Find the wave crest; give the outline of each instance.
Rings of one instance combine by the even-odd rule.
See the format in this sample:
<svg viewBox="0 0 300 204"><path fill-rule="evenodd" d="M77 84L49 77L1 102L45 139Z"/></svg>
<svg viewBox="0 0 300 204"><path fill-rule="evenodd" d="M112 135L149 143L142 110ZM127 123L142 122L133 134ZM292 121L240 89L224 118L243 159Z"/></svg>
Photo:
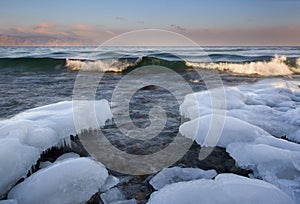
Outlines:
<svg viewBox="0 0 300 204"><path fill-rule="evenodd" d="M67 58L65 65L69 70L78 71L87 71L110 72L116 72L118 73L134 69L140 66L153 65L153 64L168 67L177 71L183 70L188 71L191 67L195 68L217 70L223 72L229 72L234 74L243 75L249 75L272 76L288 76L296 73L299 74L300 72L300 58L296 59L289 59L285 56L281 56L275 55L275 57L268 61L243 62L203 62L181 61L170 61L154 57L141 57L133 59L128 58L120 59L110 59L91 61L73 60Z"/></svg>
<svg viewBox="0 0 300 204"><path fill-rule="evenodd" d="M248 75L255 74L263 76L278 76L291 75L294 73L300 73L300 57L296 62L296 67L292 67L287 64L286 65L287 59L285 56L281 56L275 55L276 56L269 61L262 61L242 63L236 63L226 62L214 63L192 62L186 61L185 65L192 67L207 69L213 69L224 72L230 72L236 74Z"/></svg>
<svg viewBox="0 0 300 204"><path fill-rule="evenodd" d="M108 72L122 72L131 66L135 66L140 60L140 58L132 62L130 62L127 60L121 61L116 59L104 60L89 61L73 60L66 58L66 62L65 66L69 69L73 71L80 71L78 70L85 71L89 71Z"/></svg>

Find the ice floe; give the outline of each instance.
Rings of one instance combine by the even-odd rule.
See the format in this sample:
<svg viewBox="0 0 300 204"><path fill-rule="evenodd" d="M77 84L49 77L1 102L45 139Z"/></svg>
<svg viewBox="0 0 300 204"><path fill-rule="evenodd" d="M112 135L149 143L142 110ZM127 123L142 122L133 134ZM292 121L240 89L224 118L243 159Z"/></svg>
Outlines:
<svg viewBox="0 0 300 204"><path fill-rule="evenodd" d="M214 180L208 179L202 179L171 184L166 186L160 190L152 194L147 204L179 204L186 203L184 204L205 203L241 203L248 204L259 203L263 204L268 203L276 204L289 203L294 203L289 196L273 185L257 179L252 179L232 174L219 174Z"/></svg>
<svg viewBox="0 0 300 204"><path fill-rule="evenodd" d="M151 179L149 183L153 186L154 189L158 190L169 184L170 184L182 181L187 181L194 180L202 178L210 179L216 176L217 172L214 170L207 170L207 171L197 168L189 168L174 167L170 168L166 168L161 171Z"/></svg>
<svg viewBox="0 0 300 204"><path fill-rule="evenodd" d="M238 165L243 168L253 170L253 176L260 178L268 182L273 184L278 187L284 191L289 195L298 203L300 202L300 148L298 149L299 151L292 151L275 147L273 146L262 144L233 143L227 146L227 151L236 161Z"/></svg>
<svg viewBox="0 0 300 204"><path fill-rule="evenodd" d="M39 151L35 148L22 144L16 139L0 139L0 193L0 197L4 197L5 193L22 177L26 177L27 171L31 169L31 167L38 159L40 155Z"/></svg>
<svg viewBox="0 0 300 204"><path fill-rule="evenodd" d="M300 91L298 84L281 80L265 80L251 85L242 85L234 87L226 87L225 91L227 106L225 114L221 115L221 111L212 111L209 96L209 92L201 92L186 96L185 100L181 107L181 113L192 119L180 126L180 130L181 134L189 138L194 139L199 144L203 146L218 146L226 148L226 150L235 160L240 167L254 171L252 176L262 179L275 185L285 192L296 202L300 203L300 145L277 137L283 137L298 142L300 141L299 129L300 125L300 115L298 114L300 109L299 96ZM216 125L222 128L221 134L209 134L212 124Z"/></svg>
<svg viewBox="0 0 300 204"><path fill-rule="evenodd" d="M97 192L100 187L104 184L107 177L108 177L108 173L105 167L101 164L89 158L77 158L73 159L68 159L54 164L33 174L23 182L15 186L8 194L8 198L17 200L20 203L24 204L45 203L53 204L72 203L83 203L88 200L91 196Z"/></svg>
<svg viewBox="0 0 300 204"><path fill-rule="evenodd" d="M57 103L48 105L28 110L21 113L9 119L0 121L0 154L0 171L1 175L6 175L5 177L1 176L0 181L0 198L4 196L9 189L22 177L26 176L27 173L36 162L38 160L41 153L54 146L59 146L70 145L70 134L74 135L83 128L97 128L95 127L90 127L87 122L78 125L77 127L74 120L74 112L73 101L64 101ZM95 108L94 114L97 120L97 126L103 126L107 120L112 118L108 101L104 100L97 101L84 101L76 103L76 109L84 109L85 106L93 105ZM85 114L83 111L80 117L82 121L88 121L91 113L87 112Z"/></svg>
<svg viewBox="0 0 300 204"><path fill-rule="evenodd" d="M300 133L299 129L300 123L300 89L298 83L281 80L263 80L251 85L243 85L232 87L225 87L224 89L214 89L209 91L205 91L187 95L183 103L180 108L183 115L188 118L193 119L214 113L221 113L225 115L234 117L250 123L263 129L272 135L278 137L282 137L284 136L296 142L300 142ZM225 104L226 106L225 110L221 110L215 109L212 113L212 101ZM222 90L225 96L218 98L215 93L221 92L219 91Z"/></svg>

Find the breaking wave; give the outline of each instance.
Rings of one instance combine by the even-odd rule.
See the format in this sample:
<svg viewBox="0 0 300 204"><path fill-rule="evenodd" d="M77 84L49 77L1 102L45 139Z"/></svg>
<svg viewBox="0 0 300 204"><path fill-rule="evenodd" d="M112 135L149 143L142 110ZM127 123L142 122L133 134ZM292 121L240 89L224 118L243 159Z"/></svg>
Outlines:
<svg viewBox="0 0 300 204"><path fill-rule="evenodd" d="M132 61L121 61L116 59L108 60L85 61L77 60L71 60L67 58L65 66L69 69L75 71L80 71L78 70L85 71L90 71L109 72L122 72L131 66L135 66L141 59L141 58L136 59L138 60Z"/></svg>
<svg viewBox="0 0 300 204"><path fill-rule="evenodd" d="M274 55L276 56L269 61L261 61L241 63L224 62L214 63L192 62L186 62L187 67L188 66L205 69L212 69L217 70L223 72L230 72L235 74L246 75L250 75L273 76L278 76L291 75L295 73L300 73L300 58L294 60L289 60L284 56L280 56Z"/></svg>
<svg viewBox="0 0 300 204"><path fill-rule="evenodd" d="M43 72L66 71L66 70L73 71L108 72L122 73L127 72L142 66L153 65L164 66L179 72L185 72L191 70L192 68L196 69L217 70L221 72L228 72L233 74L242 75L278 76L283 76L296 74L300 74L300 58L289 58L282 56L269 57L267 56L249 57L235 56L235 57L226 55L222 56L218 56L219 61L212 59L217 56L214 54L209 56L214 62L185 61L177 57L177 58L170 56L149 56L135 57L113 58L98 60L65 59L43 58L0 58L0 68L9 71L31 72L33 73L43 71ZM226 60L228 59L239 58L238 62ZM224 59L224 61L220 61L220 59Z"/></svg>
<svg viewBox="0 0 300 204"><path fill-rule="evenodd" d="M249 75L272 76L280 76L291 75L296 73L300 73L300 58L296 59L288 59L284 56L277 56L277 55L268 61L240 62L235 63L233 62L202 62L180 61L170 61L153 57L141 57L137 59L122 59L87 61L74 60L66 59L66 67L71 70L75 70L109 72L120 72L129 71L136 68L141 66L152 65L157 65L164 66L177 70L175 71L185 70L189 70L189 68L211 69L216 70L223 72L229 72L234 74L243 75Z"/></svg>

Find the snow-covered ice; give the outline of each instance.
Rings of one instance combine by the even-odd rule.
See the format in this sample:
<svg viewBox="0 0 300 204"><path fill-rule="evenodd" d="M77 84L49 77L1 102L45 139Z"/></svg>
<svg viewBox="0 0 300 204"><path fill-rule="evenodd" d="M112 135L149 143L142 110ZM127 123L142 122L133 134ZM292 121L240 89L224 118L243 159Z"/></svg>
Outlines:
<svg viewBox="0 0 300 204"><path fill-rule="evenodd" d="M166 186L160 190L151 194L148 204L180 204L184 203L187 204L194 204L195 202L204 203L228 203L237 204L242 203L247 204L251 204L255 203L260 204L270 203L275 204L290 204L294 203L289 196L273 185L263 181L255 179L251 179L233 174L219 174L214 180L208 179L202 179L171 184Z"/></svg>
<svg viewBox="0 0 300 204"><path fill-rule="evenodd" d="M15 199L20 203L25 204L32 204L47 203L51 204L76 203L82 203L90 199L91 196L97 192L100 187L104 184L108 176L108 173L105 167L100 163L88 158L77 158L73 159L68 159L54 164L33 174L24 181L13 188L8 194L8 198Z"/></svg>
<svg viewBox="0 0 300 204"><path fill-rule="evenodd" d="M35 164L42 152L54 146L60 146L65 144L70 145L70 134L74 135L82 129L79 128L96 128L88 126L87 122L80 124L79 121L75 121L73 115L74 111L73 106L73 101L64 101L57 103L48 105L28 110L21 113L9 119L0 121L0 138L1 142L0 155L0 173L7 176L0 178L0 198L22 177L26 176L32 165ZM97 101L82 101L76 103L76 110L81 108L84 110L85 106L89 106L94 105L95 109L95 113L97 120L97 125L103 126L107 120L112 118L108 101L104 100ZM90 113L88 112L83 112L80 116L81 120L89 121ZM76 122L77 128L75 126L75 122Z"/></svg>
<svg viewBox="0 0 300 204"><path fill-rule="evenodd" d="M212 114L212 101L220 103L226 104L225 114L240 119L263 129L272 135L278 137L285 136L293 141L300 142L300 133L299 129L300 123L300 89L296 83L282 80L269 80L263 80L251 85L243 85L232 87L226 87L224 89L215 89L208 91L204 91L187 95L183 103L180 108L182 114L186 117L192 119ZM219 97L221 98L216 97L217 93L224 90L225 98ZM214 110L214 113L218 114L221 110ZM210 97L214 95L214 99Z"/></svg>
<svg viewBox="0 0 300 204"><path fill-rule="evenodd" d="M220 146L226 148L226 150L236 161L238 166L254 171L254 177L260 178L275 185L288 194L295 202L300 203L300 145L283 139L275 138L284 136L294 141L300 142L299 128L300 126L300 104L299 102L300 90L297 84L281 80L265 80L251 85L243 85L225 88L227 108L224 115L219 109L213 112L210 105L209 92L203 92L187 95L184 102L181 107L181 113L192 119L180 126L180 130L181 134L189 138L194 139L199 144L203 146ZM208 133L215 130L211 128L213 124L222 128L221 134L211 134L207 137Z"/></svg>
<svg viewBox="0 0 300 204"><path fill-rule="evenodd" d="M150 180L149 182L153 187L154 189L158 190L169 184L170 184L182 181L187 181L194 180L202 178L210 179L216 176L217 172L214 170L207 170L207 171L197 168L189 168L174 167L170 168L166 168L161 171Z"/></svg>
<svg viewBox="0 0 300 204"><path fill-rule="evenodd" d="M194 139L199 144L203 146L216 146L225 147L229 144L233 142L253 142L256 138L265 136L266 137L271 137L271 135L265 131L258 127L250 124L246 122L239 119L228 116L218 115L205 115L205 116L194 119L185 123L180 126L180 133L185 136L189 138ZM207 137L211 129L211 125L212 121L216 125L223 127L220 135L214 134L213 137Z"/></svg>

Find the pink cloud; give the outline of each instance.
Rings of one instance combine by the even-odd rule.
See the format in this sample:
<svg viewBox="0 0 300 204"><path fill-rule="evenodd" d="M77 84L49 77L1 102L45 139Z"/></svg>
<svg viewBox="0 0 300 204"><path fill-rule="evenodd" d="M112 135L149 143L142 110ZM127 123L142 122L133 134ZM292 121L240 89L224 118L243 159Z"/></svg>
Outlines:
<svg viewBox="0 0 300 204"><path fill-rule="evenodd" d="M90 31L93 29L89 26L84 24L77 24L72 26L71 25L71 29L76 30L86 31Z"/></svg>
<svg viewBox="0 0 300 204"><path fill-rule="evenodd" d="M217 27L213 28L191 29L187 28L181 29L177 25L170 26L172 31L182 34L201 45L300 45L300 26L288 26L245 28L227 28ZM92 40L98 43L104 42L112 37L131 30L125 29L112 29L96 26L92 27L85 24L78 24L67 26L60 25L47 22L41 22L27 27L17 26L12 28L0 30L4 34L19 36L36 36L61 37L67 37L77 39ZM151 35L149 40L151 42Z"/></svg>

